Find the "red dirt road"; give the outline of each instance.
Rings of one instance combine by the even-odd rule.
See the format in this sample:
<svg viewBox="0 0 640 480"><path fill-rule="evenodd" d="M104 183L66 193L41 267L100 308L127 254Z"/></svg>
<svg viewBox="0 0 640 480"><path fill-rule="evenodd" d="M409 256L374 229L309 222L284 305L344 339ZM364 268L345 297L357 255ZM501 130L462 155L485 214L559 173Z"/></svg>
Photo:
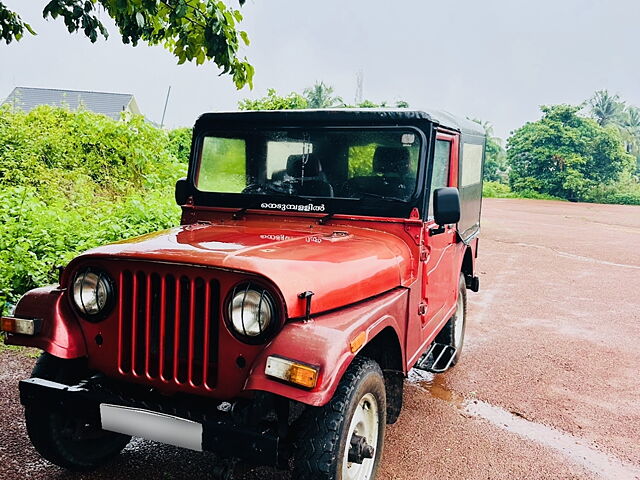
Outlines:
<svg viewBox="0 0 640 480"><path fill-rule="evenodd" d="M640 207L613 206L525 200L487 199L484 204L478 267L482 283L479 294L469 293L469 313L463 360L454 369L435 378L415 376L405 384L405 408L397 424L387 427L385 454L378 478L393 480L426 479L640 479L640 211ZM60 479L207 478L213 457L136 439L116 462L93 474L71 475L40 459L27 441L17 395L16 380L28 376L33 360L17 352L0 352L0 407L3 414L3 427L0 431L0 478ZM238 478L281 480L289 476L262 468Z"/></svg>

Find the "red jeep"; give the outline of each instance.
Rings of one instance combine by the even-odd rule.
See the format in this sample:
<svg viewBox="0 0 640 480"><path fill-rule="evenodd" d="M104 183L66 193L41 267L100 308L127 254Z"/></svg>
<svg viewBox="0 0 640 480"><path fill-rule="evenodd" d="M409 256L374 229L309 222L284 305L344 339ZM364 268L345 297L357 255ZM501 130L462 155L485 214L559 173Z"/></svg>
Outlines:
<svg viewBox="0 0 640 480"><path fill-rule="evenodd" d="M348 109L217 113L202 115L195 124L188 176L176 184L176 200L182 208L181 226L91 250L75 258L62 272L59 285L31 290L20 300L12 316L1 318L8 343L44 349L30 379L19 382L29 438L43 458L74 471L94 468L118 454L134 435L192 449L218 452L223 466L238 460L245 464L293 465L294 479L373 479L382 454L385 424L397 421L402 405L403 378L412 367L441 373L459 361L464 338L467 289L478 291L475 261L477 255L485 136L478 124L441 113L421 111Z"/></svg>

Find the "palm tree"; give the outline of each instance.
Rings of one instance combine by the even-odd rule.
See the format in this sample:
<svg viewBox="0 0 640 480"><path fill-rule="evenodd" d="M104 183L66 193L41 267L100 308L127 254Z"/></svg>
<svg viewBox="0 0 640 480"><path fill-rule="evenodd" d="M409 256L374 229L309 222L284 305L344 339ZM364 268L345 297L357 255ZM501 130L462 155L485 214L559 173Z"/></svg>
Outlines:
<svg viewBox="0 0 640 480"><path fill-rule="evenodd" d="M640 135L640 109L636 107L630 106L625 111L624 127L633 135L639 137Z"/></svg>
<svg viewBox="0 0 640 480"><path fill-rule="evenodd" d="M486 136L484 173L483 175L485 180L506 183L508 177L509 167L506 156L506 152L502 145L502 140L498 137L494 136L494 129L491 122L468 117L468 119L478 124L484 129Z"/></svg>
<svg viewBox="0 0 640 480"><path fill-rule="evenodd" d="M488 121L484 120L479 120L481 119L467 117L467 120L468 119L482 126L482 127L485 131L485 133L487 137L494 138L494 129L492 123ZM495 137L499 142L502 140L496 137Z"/></svg>
<svg viewBox="0 0 640 480"><path fill-rule="evenodd" d="M636 157L637 165L637 171L640 171L640 109L636 107L630 106L625 111L623 131L623 140L627 148L627 152L630 153Z"/></svg>
<svg viewBox="0 0 640 480"><path fill-rule="evenodd" d="M606 90L601 90L596 92L588 102L591 108L591 114L596 121L601 126L605 126L609 124L614 124L619 126L622 122L623 113L625 109L624 102L620 101L619 94L612 95Z"/></svg>
<svg viewBox="0 0 640 480"><path fill-rule="evenodd" d="M341 97L333 96L334 89L321 81L314 84L313 87L309 87L304 90L304 95L308 102L309 108L328 108L345 105Z"/></svg>

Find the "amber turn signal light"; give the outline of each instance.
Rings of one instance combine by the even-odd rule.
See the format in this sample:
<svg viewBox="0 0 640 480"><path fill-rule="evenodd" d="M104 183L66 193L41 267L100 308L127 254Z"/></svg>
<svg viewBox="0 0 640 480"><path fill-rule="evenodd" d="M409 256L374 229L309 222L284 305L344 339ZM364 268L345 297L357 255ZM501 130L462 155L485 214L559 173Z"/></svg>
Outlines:
<svg viewBox="0 0 640 480"><path fill-rule="evenodd" d="M356 353L364 344L367 338L367 333L366 331L362 331L355 337L350 341L350 348L352 353Z"/></svg>
<svg viewBox="0 0 640 480"><path fill-rule="evenodd" d="M280 357L274 356L269 356L266 363L265 374L308 389L314 388L317 384L319 368Z"/></svg>
<svg viewBox="0 0 640 480"><path fill-rule="evenodd" d="M26 319L4 316L0 319L0 330L5 332L17 334L29 335L33 336L39 333L41 320L37 319Z"/></svg>

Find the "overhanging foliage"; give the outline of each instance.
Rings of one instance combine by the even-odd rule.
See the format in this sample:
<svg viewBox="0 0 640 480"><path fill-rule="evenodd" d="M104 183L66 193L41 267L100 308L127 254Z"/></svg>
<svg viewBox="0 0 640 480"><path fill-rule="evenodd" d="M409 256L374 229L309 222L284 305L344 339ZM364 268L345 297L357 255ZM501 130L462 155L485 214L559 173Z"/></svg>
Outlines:
<svg viewBox="0 0 640 480"><path fill-rule="evenodd" d="M43 17L62 18L69 32L83 32L93 43L101 36L106 38L110 35L98 16L98 9L102 8L114 21L125 44L137 45L142 40L151 45L161 45L177 57L179 65L189 60L199 64L211 60L221 69L222 73L231 75L236 86L240 88L246 85L252 86L254 70L245 57L240 59L239 51L242 45L250 45L246 32L238 30L237 25L243 18L239 10L228 7L223 1L216 0L50 0L43 10ZM0 2L0 39L8 44L23 37L25 31L35 34L31 26Z"/></svg>

